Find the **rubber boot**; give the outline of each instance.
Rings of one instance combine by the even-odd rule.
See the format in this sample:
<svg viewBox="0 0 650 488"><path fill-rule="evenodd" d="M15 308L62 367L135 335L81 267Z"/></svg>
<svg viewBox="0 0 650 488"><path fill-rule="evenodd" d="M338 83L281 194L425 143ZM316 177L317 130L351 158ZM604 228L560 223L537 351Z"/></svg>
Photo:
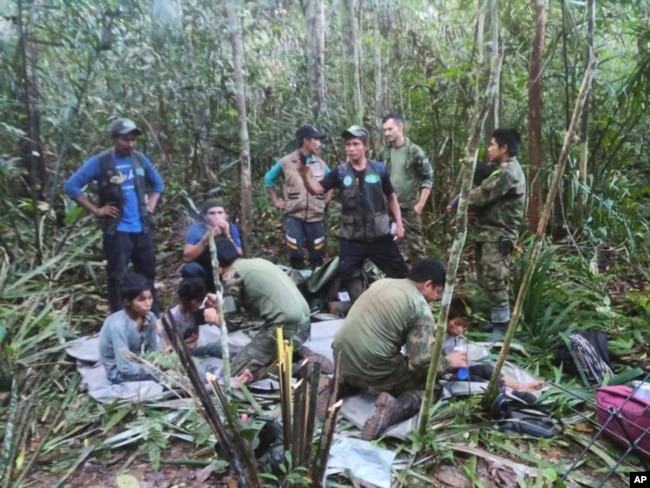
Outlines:
<svg viewBox="0 0 650 488"><path fill-rule="evenodd" d="M503 339L508 328L509 322L497 323L492 322L492 331L490 337L493 342L499 341Z"/></svg>
<svg viewBox="0 0 650 488"><path fill-rule="evenodd" d="M375 409L373 413L366 421L362 429L361 438L365 440L371 440L378 437L391 426L408 419L419 412L421 401L421 397L416 393L407 392L396 398L388 393L384 392L380 394L375 403Z"/></svg>
<svg viewBox="0 0 650 488"><path fill-rule="evenodd" d="M501 340L505 335L511 318L509 306L507 305L504 307L493 307L491 311L491 316L492 332L490 339L495 342Z"/></svg>
<svg viewBox="0 0 650 488"><path fill-rule="evenodd" d="M296 350L296 355L300 358L309 360L310 363L319 363L321 368L321 374L334 374L334 366L331 360L324 356L320 354L315 352L306 346L302 346Z"/></svg>

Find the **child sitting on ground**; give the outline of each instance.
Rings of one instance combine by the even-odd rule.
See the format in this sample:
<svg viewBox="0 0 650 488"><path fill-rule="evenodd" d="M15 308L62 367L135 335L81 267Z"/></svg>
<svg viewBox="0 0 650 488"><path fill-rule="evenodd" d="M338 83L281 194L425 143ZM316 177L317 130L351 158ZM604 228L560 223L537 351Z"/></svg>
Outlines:
<svg viewBox="0 0 650 488"><path fill-rule="evenodd" d="M157 334L155 315L151 311L153 301L152 286L146 278L139 274L129 272L122 277L120 289L123 305L123 309L110 315L104 322L100 332L99 341L100 360L106 370L107 378L113 383L120 383L128 381L144 381L149 380L158 381L154 371L127 358L122 351L128 350L136 355L161 349Z"/></svg>
<svg viewBox="0 0 650 488"><path fill-rule="evenodd" d="M458 351L462 352L467 350L468 344L467 340L462 336L469 327L474 306L468 297L454 296L451 301L448 314L447 325L443 347L443 354L448 354L451 352ZM492 365L485 363L470 363L468 370L468 380L489 381L494 369ZM520 383L512 379L507 378L502 375L500 380L505 386L514 390L526 392L531 392L540 390L543 386L543 382L539 381L526 383ZM455 375L455 379L459 379L456 370Z"/></svg>
<svg viewBox="0 0 650 488"><path fill-rule="evenodd" d="M180 303L167 312L173 319L172 323L176 326L178 333L193 356L198 357L210 356L218 358L222 358L221 344L217 341L202 346L198 346L199 338L199 326L206 323L215 324L219 322L218 314L215 308L216 298L213 294L207 295L206 291L205 280L198 278L186 278L181 281L177 293ZM172 348L167 337L163 335L166 349Z"/></svg>

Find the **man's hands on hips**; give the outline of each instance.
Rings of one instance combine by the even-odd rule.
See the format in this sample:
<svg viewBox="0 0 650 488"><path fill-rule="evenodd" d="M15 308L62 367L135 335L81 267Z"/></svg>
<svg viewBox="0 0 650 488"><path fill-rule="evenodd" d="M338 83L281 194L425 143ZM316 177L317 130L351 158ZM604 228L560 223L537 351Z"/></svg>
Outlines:
<svg viewBox="0 0 650 488"><path fill-rule="evenodd" d="M114 218L119 216L119 211L115 205L110 202L102 207L98 207L95 212L93 212L96 217L112 217Z"/></svg>

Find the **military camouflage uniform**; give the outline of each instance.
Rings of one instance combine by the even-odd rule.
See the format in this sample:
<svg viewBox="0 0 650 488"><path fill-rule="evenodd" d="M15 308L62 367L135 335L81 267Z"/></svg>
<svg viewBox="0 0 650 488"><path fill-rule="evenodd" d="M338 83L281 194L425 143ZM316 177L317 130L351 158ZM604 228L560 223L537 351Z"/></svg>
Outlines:
<svg viewBox="0 0 650 488"><path fill-rule="evenodd" d="M408 279L383 279L371 285L369 289L359 297L350 310L341 329L337 332L333 344L335 357L340 354L340 371L342 382L353 387L368 389L375 392L387 392L396 396L411 390L423 390L436 334L436 324L429 306L414 282ZM441 371L448 368L447 360L442 358ZM405 356L400 352L405 347Z"/></svg>
<svg viewBox="0 0 650 488"><path fill-rule="evenodd" d="M400 206L405 234L401 247L404 253L411 262L426 255L421 218L414 210L414 206L418 203L421 189L426 188L431 189L433 184L433 169L424 151L406 137L406 144L400 148L387 146L379 152L377 159L385 163L395 190ZM404 165L396 162L396 151L405 151Z"/></svg>
<svg viewBox="0 0 650 488"><path fill-rule="evenodd" d="M496 323L510 322L510 314L508 290L511 264L511 253L518 238L523 219L526 202L526 183L523 171L515 156L497 166L493 173L477 187L471 190L469 201L470 208L477 213L476 218L471 220L472 230L476 243L476 262L479 284L492 304L491 322Z"/></svg>
<svg viewBox="0 0 650 488"><path fill-rule="evenodd" d="M310 335L310 315L309 306L298 289L288 276L275 265L261 258L236 260L229 271L223 277L225 295L230 296L252 316L259 317L265 321L265 325L241 351L232 360L232 371L234 375L241 373L248 368L257 380L264 373L264 369L269 366L277 359L276 328L282 326L284 338L293 340L295 349L299 348Z"/></svg>

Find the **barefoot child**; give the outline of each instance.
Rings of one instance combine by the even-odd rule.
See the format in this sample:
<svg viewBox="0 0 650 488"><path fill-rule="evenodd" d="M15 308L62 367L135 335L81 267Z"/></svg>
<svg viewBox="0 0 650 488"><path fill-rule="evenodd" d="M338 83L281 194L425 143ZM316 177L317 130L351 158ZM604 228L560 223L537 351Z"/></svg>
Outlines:
<svg viewBox="0 0 650 488"><path fill-rule="evenodd" d="M462 352L466 351L468 343L463 336L464 332L468 329L471 321L470 317L474 307L472 303L468 298L459 296L454 296L450 305L444 342L443 347L443 354L448 354L453 351ZM468 369L469 379L475 378L481 381L489 381L494 369L492 365L485 363L473 363L471 361ZM520 383L512 379L502 376L500 380L507 387L518 391L531 392L539 390L543 387L543 382L540 381L527 383Z"/></svg>

